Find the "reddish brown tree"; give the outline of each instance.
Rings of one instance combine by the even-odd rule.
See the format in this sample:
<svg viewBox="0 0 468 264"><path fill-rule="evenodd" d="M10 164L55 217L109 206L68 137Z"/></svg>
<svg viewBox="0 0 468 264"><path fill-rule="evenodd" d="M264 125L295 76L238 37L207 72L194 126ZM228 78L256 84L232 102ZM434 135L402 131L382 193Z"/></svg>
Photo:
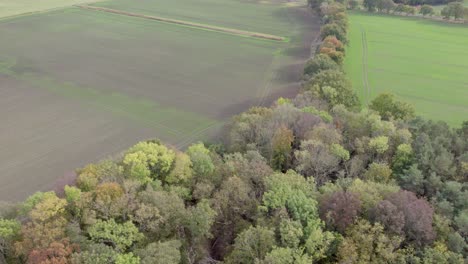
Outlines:
<svg viewBox="0 0 468 264"><path fill-rule="evenodd" d="M404 215L405 223L403 228L406 238L406 243L411 243L417 246L423 246L432 242L436 236L432 226L434 210L426 200L417 198L414 193L407 191L401 191L390 196L387 200L391 203Z"/></svg>
<svg viewBox="0 0 468 264"><path fill-rule="evenodd" d="M339 191L332 194L321 201L320 206L320 216L323 221L331 228L339 232L344 233L347 227L354 222L356 218L359 214L361 209L361 202L356 194L349 192L343 191Z"/></svg>
<svg viewBox="0 0 468 264"><path fill-rule="evenodd" d="M403 213L396 206L390 202L386 200L379 203L372 211L372 217L375 222L379 222L384 227L386 232L393 234L401 235L403 233L403 229L405 224L405 217Z"/></svg>
<svg viewBox="0 0 468 264"><path fill-rule="evenodd" d="M27 264L66 264L71 263L70 259L73 253L79 252L79 246L75 244L71 244L67 239L57 242L53 242L46 248L32 250L29 254Z"/></svg>

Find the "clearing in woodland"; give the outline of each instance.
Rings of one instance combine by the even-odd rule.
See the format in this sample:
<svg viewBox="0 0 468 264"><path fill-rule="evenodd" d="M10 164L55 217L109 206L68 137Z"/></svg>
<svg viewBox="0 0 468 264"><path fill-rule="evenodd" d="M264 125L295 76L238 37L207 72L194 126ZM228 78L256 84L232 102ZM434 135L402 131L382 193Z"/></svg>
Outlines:
<svg viewBox="0 0 468 264"><path fill-rule="evenodd" d="M2 40L0 47L0 119L3 123L0 132L0 200L21 200L34 191L51 189L60 177L72 176L75 168L116 154L139 141L156 137L181 149L192 142L211 136L233 115L255 105L266 104L277 96L292 94L299 88L302 68L310 53L310 44L319 30L319 23L305 6L292 6L281 3L265 4L220 0L237 8L217 9L216 18L211 9L196 11L187 21L281 36L289 41L273 41L139 18L72 7L36 14L14 17L0 21L0 33ZM177 0L181 6L174 5L174 14L195 12L189 4ZM146 1L138 1L138 12L153 16L151 6L145 7ZM244 6L245 15L234 24L234 16L238 16ZM135 0L126 2L118 0L114 3L136 4ZM181 15L164 16L179 20ZM171 1L161 1L161 6L168 5ZM252 8L258 8L258 13L252 12ZM194 19L197 13L200 19Z"/></svg>
<svg viewBox="0 0 468 264"><path fill-rule="evenodd" d="M468 115L468 78L466 74L468 67L468 27L461 25L448 24L416 18L406 18L355 12L350 14L350 42L345 63L345 69L350 77L363 103L367 103L380 93L385 92L392 92L402 99L413 104L418 114L433 120L446 120L450 125L459 126Z"/></svg>

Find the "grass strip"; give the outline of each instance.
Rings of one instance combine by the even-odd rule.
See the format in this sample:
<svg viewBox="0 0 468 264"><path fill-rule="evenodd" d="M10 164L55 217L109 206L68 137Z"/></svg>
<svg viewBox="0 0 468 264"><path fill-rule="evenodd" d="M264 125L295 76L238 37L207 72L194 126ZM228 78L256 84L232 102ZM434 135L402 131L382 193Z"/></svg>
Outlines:
<svg viewBox="0 0 468 264"><path fill-rule="evenodd" d="M180 20L165 18L156 16L152 16L134 13L118 10L108 8L91 6L87 5L74 5L77 7L90 10L106 12L116 14L147 19L176 24L181 25L194 27L232 34L245 36L264 39L278 41L286 41L286 37L283 37L255 32L234 29L215 26L203 24Z"/></svg>

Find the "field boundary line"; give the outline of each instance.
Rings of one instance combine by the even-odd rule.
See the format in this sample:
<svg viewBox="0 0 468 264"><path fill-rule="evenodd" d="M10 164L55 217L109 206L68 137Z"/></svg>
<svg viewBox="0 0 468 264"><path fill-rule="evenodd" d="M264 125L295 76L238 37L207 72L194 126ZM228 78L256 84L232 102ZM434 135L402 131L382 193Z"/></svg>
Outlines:
<svg viewBox="0 0 468 264"><path fill-rule="evenodd" d="M30 11L11 15L4 16L0 16L0 22L6 20L8 20L18 18L35 15L47 13L57 11L62 10L73 7L75 5L71 4L69 5L67 5L49 8L41 10ZM107 0L96 0L88 3L88 4L92 4L102 2Z"/></svg>
<svg viewBox="0 0 468 264"><path fill-rule="evenodd" d="M58 11L64 9L71 7L69 6L66 6L62 7L58 7L41 10L33 11L22 13L20 13L12 15L0 17L0 22L2 21L25 17L35 15L42 14L50 12Z"/></svg>
<svg viewBox="0 0 468 264"><path fill-rule="evenodd" d="M152 16L134 13L113 9L101 7L97 7L88 5L75 5L75 7L91 10L105 12L122 15L152 20L169 23L186 26L188 26L220 32L232 34L237 35L245 36L282 42L287 40L285 37L255 32L241 30L221 27L198 23L187 21L173 19L156 16Z"/></svg>
<svg viewBox="0 0 468 264"><path fill-rule="evenodd" d="M368 53L367 38L365 30L361 24L360 28L361 32L362 50L363 54L362 55L363 79L364 92L368 92L366 94L366 104L370 103L369 102L370 94L370 87L368 81Z"/></svg>

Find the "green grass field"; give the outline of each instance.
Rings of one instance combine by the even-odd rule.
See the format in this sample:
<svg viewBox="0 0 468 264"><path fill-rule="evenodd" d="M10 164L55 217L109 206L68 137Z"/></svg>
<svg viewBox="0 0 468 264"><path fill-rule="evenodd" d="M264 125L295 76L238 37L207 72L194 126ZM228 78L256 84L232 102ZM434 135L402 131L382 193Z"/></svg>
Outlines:
<svg viewBox="0 0 468 264"><path fill-rule="evenodd" d="M0 158L0 200L21 200L33 191L49 189L55 180L81 166L119 152L139 141L152 138L158 138L175 147L182 148L195 141L213 136L230 117L254 105L267 104L271 98L293 93L299 89L303 64L310 53L309 47L319 30L319 24L305 7L292 7L288 9L283 5L277 5L276 9L288 12L291 19L285 22L279 19L277 28L289 37L289 42L265 40L144 19L71 7L42 13L7 18L0 21L0 33L2 40L0 47L0 119L3 123L0 134ZM269 20L275 20L274 5L269 5L271 13L258 13L257 26ZM232 25L220 19L217 26ZM200 17L210 17L199 10ZM249 23L255 23L255 17L251 17ZM230 10L224 10L229 18ZM205 10L207 15L213 10Z"/></svg>
<svg viewBox="0 0 468 264"><path fill-rule="evenodd" d="M402 99L414 104L418 115L435 120L445 120L452 125L457 126L468 117L468 27L413 18L396 17L363 13L350 13L350 42L345 63L345 68L364 105L381 92L392 92Z"/></svg>
<svg viewBox="0 0 468 264"><path fill-rule="evenodd" d="M0 0L0 18L18 15L33 12L43 11L51 9L60 8L69 6L77 4L82 4L94 2L98 0Z"/></svg>

